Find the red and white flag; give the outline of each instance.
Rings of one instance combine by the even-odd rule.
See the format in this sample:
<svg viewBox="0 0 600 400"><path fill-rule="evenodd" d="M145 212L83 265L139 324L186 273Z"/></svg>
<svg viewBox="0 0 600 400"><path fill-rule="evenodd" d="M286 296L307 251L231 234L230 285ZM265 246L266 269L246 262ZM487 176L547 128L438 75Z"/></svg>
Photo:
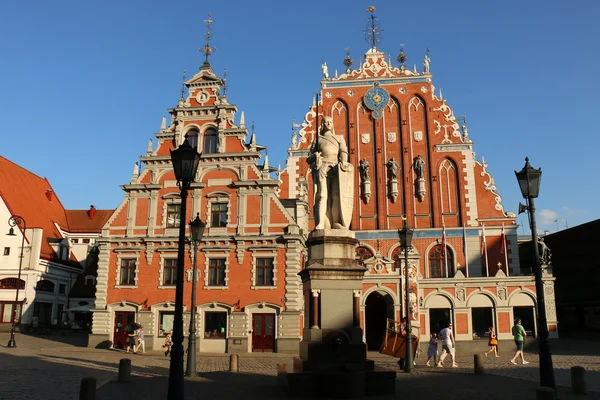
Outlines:
<svg viewBox="0 0 600 400"><path fill-rule="evenodd" d="M506 237L504 228L504 224L502 224L501 239L501 254L505 254L506 252Z"/></svg>
<svg viewBox="0 0 600 400"><path fill-rule="evenodd" d="M485 254L487 245L486 244L486 238L485 229L485 225L482 225L482 233L481 250L481 254Z"/></svg>

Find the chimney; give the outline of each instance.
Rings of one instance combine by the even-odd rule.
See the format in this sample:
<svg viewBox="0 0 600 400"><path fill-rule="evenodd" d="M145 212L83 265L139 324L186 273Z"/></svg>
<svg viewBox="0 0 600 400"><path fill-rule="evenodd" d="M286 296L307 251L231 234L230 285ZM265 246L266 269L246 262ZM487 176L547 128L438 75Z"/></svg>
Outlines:
<svg viewBox="0 0 600 400"><path fill-rule="evenodd" d="M89 210L88 211L88 216L90 220L93 220L95 218L97 211L94 205L91 205Z"/></svg>
<svg viewBox="0 0 600 400"><path fill-rule="evenodd" d="M47 189L47 192L46 190L45 195L50 203L53 199L53 194L54 194L53 190L49 189Z"/></svg>

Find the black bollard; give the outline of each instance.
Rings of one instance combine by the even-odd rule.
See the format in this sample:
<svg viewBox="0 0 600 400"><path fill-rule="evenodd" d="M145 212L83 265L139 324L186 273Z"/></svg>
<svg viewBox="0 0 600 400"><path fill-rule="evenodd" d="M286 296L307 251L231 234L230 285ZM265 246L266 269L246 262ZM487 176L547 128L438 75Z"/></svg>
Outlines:
<svg viewBox="0 0 600 400"><path fill-rule="evenodd" d="M79 400L96 400L96 379L93 377L86 377L82 378L80 388Z"/></svg>
<svg viewBox="0 0 600 400"><path fill-rule="evenodd" d="M130 383L132 379L131 378L131 374L132 368L131 363L131 359L123 358L125 359L120 359L119 365L118 378L118 382L121 383Z"/></svg>
<svg viewBox="0 0 600 400"><path fill-rule="evenodd" d="M581 394L586 394L587 390L585 376L585 368L581 366L572 366L570 372L571 370L571 387L574 393Z"/></svg>
<svg viewBox="0 0 600 400"><path fill-rule="evenodd" d="M231 354L230 357L230 362L229 371L232 372L238 372L239 369L238 364L238 354Z"/></svg>
<svg viewBox="0 0 600 400"><path fill-rule="evenodd" d="M474 354L474 374L484 374L484 366L480 354Z"/></svg>
<svg viewBox="0 0 600 400"><path fill-rule="evenodd" d="M554 389L547 387L541 386L536 389L536 400L555 400L556 398Z"/></svg>

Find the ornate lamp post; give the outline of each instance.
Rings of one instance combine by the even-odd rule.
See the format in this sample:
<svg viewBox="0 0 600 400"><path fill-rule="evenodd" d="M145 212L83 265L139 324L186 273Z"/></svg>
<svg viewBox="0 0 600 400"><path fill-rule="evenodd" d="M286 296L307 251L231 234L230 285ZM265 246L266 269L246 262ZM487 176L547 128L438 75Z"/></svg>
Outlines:
<svg viewBox="0 0 600 400"><path fill-rule="evenodd" d="M527 201L527 206L520 205L520 210L524 209L529 211L529 219L532 236L532 243L534 259L535 285L536 285L539 352L540 385L556 389L550 345L548 339L548 332L542 275L541 263L538 245L538 237L536 229L534 198L538 197L542 173L541 169L535 169L529 163L529 159L525 158L526 163L522 170L515 173L523 196Z"/></svg>
<svg viewBox="0 0 600 400"><path fill-rule="evenodd" d="M199 217L199 212L195 219L190 223L191 237L193 248L193 266L191 300L191 313L188 342L188 353L186 375L188 377L192 377L196 375L196 330L195 326L196 304L197 269L197 258L198 242L202 239L206 225Z"/></svg>
<svg viewBox="0 0 600 400"><path fill-rule="evenodd" d="M412 342L411 325L410 306L411 308L410 299L409 270L408 257L408 252L412 245L412 239L414 230L407 227L407 222L406 217L403 220L403 228L398 231L401 247L404 252L405 278L405 292L406 314L406 338L405 347L406 351L405 360L405 366L404 373L411 373L413 369L413 359Z"/></svg>
<svg viewBox="0 0 600 400"><path fill-rule="evenodd" d="M200 159L200 155L186 140L178 149L171 151L171 157L176 179L181 192L180 224L179 228L178 251L176 277L175 310L173 325L173 345L172 347L169 374L168 395L168 400L179 400L184 398L184 374L183 361L184 357L183 340L183 294L184 272L184 258L186 225L185 224L187 196L190 185L194 180Z"/></svg>
<svg viewBox="0 0 600 400"><path fill-rule="evenodd" d="M17 226L23 225L22 239L21 244L19 265L15 299L12 312L13 313L12 320L12 324L9 342L8 341L7 347L11 348L16 347L15 335L16 323L17 311L17 307L19 295L19 291L21 284L21 277L23 257L24 245L26 229L26 223L25 219L17 215L13 215L9 218L8 222L10 226L9 233L6 235L13 236L17 236L14 232L14 227Z"/></svg>

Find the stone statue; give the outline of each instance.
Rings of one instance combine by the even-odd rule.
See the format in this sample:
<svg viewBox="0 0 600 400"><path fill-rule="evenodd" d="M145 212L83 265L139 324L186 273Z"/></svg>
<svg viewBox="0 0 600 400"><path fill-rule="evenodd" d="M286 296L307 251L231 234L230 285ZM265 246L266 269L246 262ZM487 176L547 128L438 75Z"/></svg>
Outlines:
<svg viewBox="0 0 600 400"><path fill-rule="evenodd" d="M551 253L549 248L548 247L545 243L543 238L539 237L541 238L538 238L538 248L540 259L540 261L542 265L546 265L550 264L551 257Z"/></svg>
<svg viewBox="0 0 600 400"><path fill-rule="evenodd" d="M354 189L354 168L348 161L348 148L343 136L334 134L333 119L325 116L321 122L321 129L312 144L307 162L311 165L315 187L315 197L314 212L316 224L315 229L348 229L352 213Z"/></svg>
<svg viewBox="0 0 600 400"><path fill-rule="evenodd" d="M429 73L430 71L430 57L428 56L428 52L427 52L424 57L424 63L423 61L424 67L424 73Z"/></svg>
<svg viewBox="0 0 600 400"><path fill-rule="evenodd" d="M399 166L397 162L396 163L395 158L391 158L388 162L387 164L388 168L388 174L390 181L397 180L397 173Z"/></svg>
<svg viewBox="0 0 600 400"><path fill-rule="evenodd" d="M369 164L365 157L364 159L359 162L360 175L363 182L368 182L370 181L369 170Z"/></svg>
<svg viewBox="0 0 600 400"><path fill-rule="evenodd" d="M420 154L414 161L414 169L417 176L417 179L423 179L424 177L424 161Z"/></svg>
<svg viewBox="0 0 600 400"><path fill-rule="evenodd" d="M323 62L322 67L322 71L323 79L329 79L328 68L326 62Z"/></svg>

